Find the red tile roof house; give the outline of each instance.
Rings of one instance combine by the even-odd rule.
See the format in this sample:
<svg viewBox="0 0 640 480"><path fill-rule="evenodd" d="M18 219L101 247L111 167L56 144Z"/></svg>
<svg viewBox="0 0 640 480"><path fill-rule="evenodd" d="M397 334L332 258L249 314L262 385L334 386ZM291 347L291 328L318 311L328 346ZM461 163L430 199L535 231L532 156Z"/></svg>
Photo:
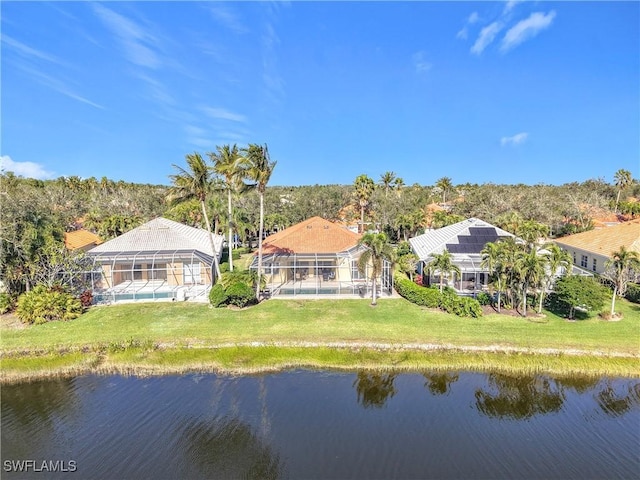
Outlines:
<svg viewBox="0 0 640 480"><path fill-rule="evenodd" d="M94 260L93 271L89 273L93 284L94 303L105 303L129 301L177 300L188 300L208 302L208 294L214 277L213 256L209 234L206 230L192 227L167 219L159 217L88 251L87 255ZM214 244L218 261L222 253L223 236L214 235Z"/></svg>
<svg viewBox="0 0 640 480"><path fill-rule="evenodd" d="M266 281L266 287L272 296L358 296L363 297L372 295L369 269L364 275L358 271L357 262L365 247L358 244L361 236L341 226L319 217L313 217L266 238L263 242L263 271ZM384 262L382 275L378 282L377 291L383 296L391 296L393 290L391 264ZM257 269L257 251L250 268Z"/></svg>

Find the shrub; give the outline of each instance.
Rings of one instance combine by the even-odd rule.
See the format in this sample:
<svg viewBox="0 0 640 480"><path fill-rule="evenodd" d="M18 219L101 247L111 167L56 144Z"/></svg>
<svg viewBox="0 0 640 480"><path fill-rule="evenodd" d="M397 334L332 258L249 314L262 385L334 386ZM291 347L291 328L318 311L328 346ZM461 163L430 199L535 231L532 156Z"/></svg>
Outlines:
<svg viewBox="0 0 640 480"><path fill-rule="evenodd" d="M15 298L7 292L2 292L0 295L0 314L3 314L7 312L12 310L15 306Z"/></svg>
<svg viewBox="0 0 640 480"><path fill-rule="evenodd" d="M221 275L220 282L225 288L237 283L243 283L250 287L254 287L257 276L256 272L251 270L235 270L232 272L226 272Z"/></svg>
<svg viewBox="0 0 640 480"><path fill-rule="evenodd" d="M231 285L226 289L226 294L228 298L228 303L240 307L244 307L251 304L256 302L255 291L249 286L245 283L239 282Z"/></svg>
<svg viewBox="0 0 640 480"><path fill-rule="evenodd" d="M209 295L209 299L212 306L216 308L220 307L226 304L228 299L227 293L226 293L225 289L221 283L216 283L211 289Z"/></svg>
<svg viewBox="0 0 640 480"><path fill-rule="evenodd" d="M223 263L222 263L219 265L221 274L224 273L229 272L229 263L227 262Z"/></svg>
<svg viewBox="0 0 640 480"><path fill-rule="evenodd" d="M627 286L627 290L625 296L626 299L632 302L640 304L640 285L633 283L629 283Z"/></svg>
<svg viewBox="0 0 640 480"><path fill-rule="evenodd" d="M79 299L83 308L87 309L88 308L92 305L93 301L93 295L91 291L92 290L84 290L81 295Z"/></svg>
<svg viewBox="0 0 640 480"><path fill-rule="evenodd" d="M32 291L22 294L18 299L16 314L24 323L33 324L31 323L40 324L55 320L70 320L78 317L82 312L82 305L80 300L67 293L62 291L48 290L43 286L37 286Z"/></svg>
<svg viewBox="0 0 640 480"><path fill-rule="evenodd" d="M489 305L492 303L492 299L490 295L486 292L481 292L476 295L476 299L479 303L479 304L483 306L485 305Z"/></svg>
<svg viewBox="0 0 640 480"><path fill-rule="evenodd" d="M395 288L399 295L400 295L409 301L418 305L433 308L438 308L440 305L440 293L437 289L427 288L418 285L407 278L404 278L399 276L394 279Z"/></svg>

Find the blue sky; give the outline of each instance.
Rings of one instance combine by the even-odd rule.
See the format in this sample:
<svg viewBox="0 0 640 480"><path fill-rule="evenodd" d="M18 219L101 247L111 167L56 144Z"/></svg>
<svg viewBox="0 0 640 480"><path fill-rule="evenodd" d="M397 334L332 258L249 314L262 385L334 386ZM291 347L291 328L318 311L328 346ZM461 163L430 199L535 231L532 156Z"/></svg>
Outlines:
<svg viewBox="0 0 640 480"><path fill-rule="evenodd" d="M167 185L175 163L183 166L185 153L212 151L221 144L267 143L273 160L278 161L271 185L349 184L362 172L377 180L384 171L393 171L409 183L431 184L444 175L456 183L562 183L600 177L612 182L614 171L624 167L640 178L640 2L228 2L1 2L2 169L41 179L73 175Z"/></svg>

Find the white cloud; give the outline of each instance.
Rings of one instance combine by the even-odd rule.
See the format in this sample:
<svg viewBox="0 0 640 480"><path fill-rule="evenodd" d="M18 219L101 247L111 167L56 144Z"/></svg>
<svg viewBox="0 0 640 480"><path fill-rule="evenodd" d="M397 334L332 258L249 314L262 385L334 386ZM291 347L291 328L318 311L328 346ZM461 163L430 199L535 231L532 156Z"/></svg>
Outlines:
<svg viewBox="0 0 640 480"><path fill-rule="evenodd" d="M63 62L57 58L40 50L35 49L24 44L20 42L5 34L2 37L2 41L7 45L13 48L17 52L26 57L34 57L54 63L63 65Z"/></svg>
<svg viewBox="0 0 640 480"><path fill-rule="evenodd" d="M511 11L516 5L518 3L524 0L510 0L506 2L503 12L503 15L505 15Z"/></svg>
<svg viewBox="0 0 640 480"><path fill-rule="evenodd" d="M235 13L220 3L210 5L209 10L214 18L216 20L221 24L234 32L240 34L246 33L250 30L240 21Z"/></svg>
<svg viewBox="0 0 640 480"><path fill-rule="evenodd" d="M222 108L206 107L202 107L202 111L210 117L215 119L228 120L232 121L237 122L245 123L247 120L245 116Z"/></svg>
<svg viewBox="0 0 640 480"><path fill-rule="evenodd" d="M3 173L12 172L16 175L28 178L32 178L44 180L45 179L49 179L54 177L54 173L46 170L42 165L32 162L15 162L7 155L0 156L0 169Z"/></svg>
<svg viewBox="0 0 640 480"><path fill-rule="evenodd" d="M121 43L129 61L137 65L150 68L158 68L161 62L152 47L155 40L153 36L139 25L127 18L98 4L93 4L94 12L115 35Z"/></svg>
<svg viewBox="0 0 640 480"><path fill-rule="evenodd" d="M515 47L526 40L534 37L541 31L549 27L552 23L556 15L556 11L552 10L547 14L540 12L534 12L526 19L519 22L507 31L502 41L501 47L501 51L505 52Z"/></svg>
<svg viewBox="0 0 640 480"><path fill-rule="evenodd" d="M457 33L456 37L460 39L467 39L468 35L468 26L477 23L480 19L480 18L477 12L472 12L467 19L466 22L465 26Z"/></svg>
<svg viewBox="0 0 640 480"><path fill-rule="evenodd" d="M512 146L518 145L525 142L528 137L528 132L522 132L509 137L502 137L500 141L501 145L503 146L514 145Z"/></svg>
<svg viewBox="0 0 640 480"><path fill-rule="evenodd" d="M428 71L432 68L432 64L426 60L426 55L424 51L419 51L412 55L413 64L417 73L424 73Z"/></svg>
<svg viewBox="0 0 640 480"><path fill-rule="evenodd" d="M478 55L491 43L492 43L498 33L502 30L503 26L501 23L496 21L485 27L481 31L475 43L471 48L471 52Z"/></svg>

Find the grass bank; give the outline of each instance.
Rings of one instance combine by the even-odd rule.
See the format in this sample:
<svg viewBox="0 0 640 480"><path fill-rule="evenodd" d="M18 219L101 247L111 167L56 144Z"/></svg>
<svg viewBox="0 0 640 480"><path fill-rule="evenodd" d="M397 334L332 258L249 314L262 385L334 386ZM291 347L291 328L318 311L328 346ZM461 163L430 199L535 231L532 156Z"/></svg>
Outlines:
<svg viewBox="0 0 640 480"><path fill-rule="evenodd" d="M501 370L530 372L607 374L640 377L640 307L625 301L617 303L625 319L610 323L596 318L571 322L548 313L546 317L529 319L494 314L475 319L462 318L422 308L400 299L384 299L373 309L367 300L271 300L245 310L212 309L205 305L182 303L159 303L131 304L94 308L77 320L20 328L3 324L0 328L2 381L90 372L151 373L175 373L189 371L221 371L250 372L295 367L356 369L361 368Z"/></svg>

